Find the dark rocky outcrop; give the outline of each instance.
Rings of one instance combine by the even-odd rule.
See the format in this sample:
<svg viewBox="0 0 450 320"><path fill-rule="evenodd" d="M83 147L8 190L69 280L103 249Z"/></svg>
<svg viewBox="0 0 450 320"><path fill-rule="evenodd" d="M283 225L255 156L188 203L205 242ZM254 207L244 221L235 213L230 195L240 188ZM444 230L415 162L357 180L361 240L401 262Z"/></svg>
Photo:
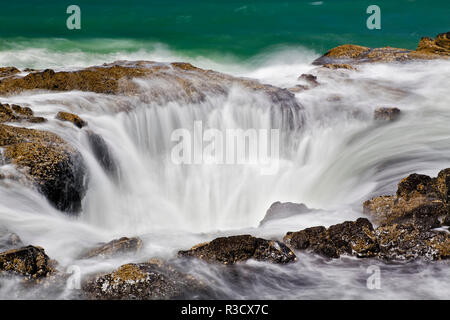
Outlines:
<svg viewBox="0 0 450 320"><path fill-rule="evenodd" d="M374 119L377 120L381 120L392 121L397 119L400 115L401 110L395 107L379 107L381 108L377 108L374 112Z"/></svg>
<svg viewBox="0 0 450 320"><path fill-rule="evenodd" d="M110 300L153 300L182 299L193 294L197 291L203 290L204 285L193 277L178 271L172 266L165 263L159 260L154 259L148 262L136 264L132 263L124 265L112 273L98 276L88 280L83 284L82 288L87 299Z"/></svg>
<svg viewBox="0 0 450 320"><path fill-rule="evenodd" d="M138 251L142 246L142 240L137 237L130 238L122 237L123 238L113 240L107 243L99 245L99 246L90 250L81 256L82 259L86 259L96 257L109 257L120 254L129 253L134 253Z"/></svg>
<svg viewBox="0 0 450 320"><path fill-rule="evenodd" d="M42 117L35 117L33 112L31 108L27 107L22 107L18 105L14 104L10 105L10 104L0 104L0 123L13 122L22 122L37 123L41 123L46 121L46 119Z"/></svg>
<svg viewBox="0 0 450 320"><path fill-rule="evenodd" d="M10 76L15 74L20 73L20 70L14 67L0 67L0 78Z"/></svg>
<svg viewBox="0 0 450 320"><path fill-rule="evenodd" d="M450 32L440 34L433 40L429 38L422 38L416 50L411 50L399 48L386 47L380 48L371 48L357 45L347 44L336 47L328 51L324 55L313 62L314 65L345 64L350 65L371 62L401 62L417 60L446 59L450 58Z"/></svg>
<svg viewBox="0 0 450 320"><path fill-rule="evenodd" d="M58 112L55 118L62 121L67 121L72 123L77 127L81 129L87 125L87 122L80 118L78 115L66 112Z"/></svg>
<svg viewBox="0 0 450 320"><path fill-rule="evenodd" d="M377 237L380 248L379 257L386 260L410 260L418 258L425 258L429 260L441 260L450 258L450 236L448 233L429 230L417 227L415 223L407 223L405 224L391 224L378 227L376 230Z"/></svg>
<svg viewBox="0 0 450 320"><path fill-rule="evenodd" d="M419 174L412 174L402 180L398 185L396 195L388 196L380 196L364 202L363 207L364 212L370 215L375 222L382 225L387 224L411 222L419 228L426 229L439 226L441 221L445 219L449 212L448 202L449 198L450 174L450 169L443 169L435 179L428 176Z"/></svg>
<svg viewBox="0 0 450 320"><path fill-rule="evenodd" d="M407 260L421 257L432 260L448 259L450 255L450 233L435 228L448 225L449 213L449 202L450 169L445 169L440 171L437 177L433 178L420 174L412 174L402 180L399 184L395 195L380 196L364 202L363 206L364 212L370 215L374 221L381 225L376 230L380 251L379 257L385 259Z"/></svg>
<svg viewBox="0 0 450 320"><path fill-rule="evenodd" d="M85 194L87 182L87 173L80 153L55 134L44 131L16 127L0 124L0 145L4 150L3 155L6 161L14 163L28 177L56 208L69 213L78 213L81 209L81 201Z"/></svg>
<svg viewBox="0 0 450 320"><path fill-rule="evenodd" d="M296 257L294 253L285 245L281 242L262 239L254 237L250 235L240 235L236 236L224 237L217 238L207 243L200 244L186 251L179 251L178 254L181 257L195 257L210 262L216 262L229 265L250 259L254 259L260 261L265 261L283 264L295 261Z"/></svg>
<svg viewBox="0 0 450 320"><path fill-rule="evenodd" d="M282 203L278 201L273 203L267 211L265 217L261 220L259 225L261 226L265 224L269 221L277 219L281 219L293 216L300 214L310 212L315 210L308 208L305 204L301 203L296 203L288 202Z"/></svg>
<svg viewBox="0 0 450 320"><path fill-rule="evenodd" d="M296 232L288 232L284 238L285 242L294 249L303 250L309 250L321 255L332 258L339 258L341 254L354 255L361 257L373 257L377 255L379 250L375 232L371 223L366 218L358 218L355 222L349 221L331 226L328 229L322 226L309 228Z"/></svg>
<svg viewBox="0 0 450 320"><path fill-rule="evenodd" d="M17 249L14 249L0 253L0 271L6 272L10 272L33 278L38 278L45 277L54 271L53 267L51 265L51 261L45 253L43 248L32 246L28 246Z"/></svg>

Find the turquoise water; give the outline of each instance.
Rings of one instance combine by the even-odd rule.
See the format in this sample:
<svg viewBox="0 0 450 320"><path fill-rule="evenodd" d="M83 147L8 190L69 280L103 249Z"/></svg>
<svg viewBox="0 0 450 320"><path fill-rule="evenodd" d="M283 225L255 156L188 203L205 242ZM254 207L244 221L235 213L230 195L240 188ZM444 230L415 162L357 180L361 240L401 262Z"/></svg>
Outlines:
<svg viewBox="0 0 450 320"><path fill-rule="evenodd" d="M320 52L344 43L355 43L372 47L387 45L414 49L422 36L432 36L450 30L450 1L403 0L399 1L379 0L375 1L335 0L313 1L280 1L270 0L256 1L230 0L226 1L210 0L154 0L150 1L138 0L119 1L53 0L48 1L36 0L8 1L2 0L0 18L0 51L21 48L44 48L57 51L78 50L100 53L107 53L119 50L132 52L141 49L152 49L156 43L163 43L173 50L192 56L202 55L206 56L229 55L246 58L282 46L301 46ZM66 8L72 4L80 5L82 15L82 30L68 30L66 26ZM382 30L367 30L366 25L366 8L371 4L377 4L381 7ZM96 41L97 39L115 39L121 42Z"/></svg>

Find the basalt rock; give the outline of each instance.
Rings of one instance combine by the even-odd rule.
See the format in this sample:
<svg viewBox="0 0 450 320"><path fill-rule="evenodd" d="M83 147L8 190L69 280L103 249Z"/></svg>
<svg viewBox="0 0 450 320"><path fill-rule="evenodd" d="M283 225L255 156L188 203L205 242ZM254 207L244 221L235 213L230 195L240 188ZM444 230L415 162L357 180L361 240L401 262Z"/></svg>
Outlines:
<svg viewBox="0 0 450 320"><path fill-rule="evenodd" d="M265 217L261 220L259 225L261 226L265 224L269 221L277 219L281 219L313 211L314 209L308 208L305 204L301 203L296 203L288 202L282 203L278 201L273 203L267 211Z"/></svg>
<svg viewBox="0 0 450 320"><path fill-rule="evenodd" d="M81 286L87 299L106 300L155 300L182 299L195 294L195 292L203 290L204 286L202 283L191 276L180 272L173 267L159 260L154 259L148 262L136 264L132 263L124 265L112 273L98 276L88 280Z"/></svg>
<svg viewBox="0 0 450 320"><path fill-rule="evenodd" d="M380 48L371 48L357 45L347 44L336 47L328 51L324 55L313 62L314 65L345 64L350 65L371 62L401 62L417 60L446 59L450 58L449 32L438 35L434 40L427 38L422 38L416 50L411 50L399 48L386 47Z"/></svg>
<svg viewBox="0 0 450 320"><path fill-rule="evenodd" d="M349 221L331 226L328 229L322 226L308 228L297 232L288 232L284 238L285 243L295 249L302 250L308 250L321 255L332 258L339 258L342 254L353 255L360 257L373 257L377 255L379 251L376 235L372 225L366 218L358 218L355 222Z"/></svg>
<svg viewBox="0 0 450 320"><path fill-rule="evenodd" d="M396 195L390 196L380 196L364 202L363 207L364 212L372 217L376 223L383 225L398 223L413 223L417 228L427 230L431 228L439 227L441 221L445 219L449 212L448 199L449 199L450 173L450 169L445 169L440 172L436 178L432 178L428 176L419 174L412 174L402 180L398 185Z"/></svg>
<svg viewBox="0 0 450 320"><path fill-rule="evenodd" d="M51 265L51 261L42 248L33 246L28 246L18 249L14 249L1 253L0 254L0 271L5 272L10 272L33 278L38 278L45 277L54 271L53 267Z"/></svg>
<svg viewBox="0 0 450 320"><path fill-rule="evenodd" d="M179 251L178 254L181 257L195 257L210 262L216 262L229 265L250 259L254 259L260 261L267 261L269 262L283 264L295 261L296 257L294 253L285 245L281 242L262 239L247 235L234 236L217 238L207 243L200 244L186 251Z"/></svg>
<svg viewBox="0 0 450 320"><path fill-rule="evenodd" d="M382 120L391 121L395 120L399 117L401 110L395 107L380 107L382 108L377 108L374 112L374 119L377 120Z"/></svg>
<svg viewBox="0 0 450 320"><path fill-rule="evenodd" d="M35 117L32 110L28 107L22 107L18 105L12 104L13 105L7 104L0 104L0 123L13 122L23 122L23 121L31 123L41 123L46 121L46 119L42 117Z"/></svg>
<svg viewBox="0 0 450 320"><path fill-rule="evenodd" d="M343 64L333 63L331 64L324 64L323 67L326 68L335 70L338 69L344 69L356 71L359 70L356 67L352 66L349 64Z"/></svg>
<svg viewBox="0 0 450 320"><path fill-rule="evenodd" d="M81 129L82 128L87 125L87 122L80 118L78 115L66 112L58 112L55 118L62 121L67 121L72 123L77 127Z"/></svg>
<svg viewBox="0 0 450 320"><path fill-rule="evenodd" d="M19 236L16 234L7 230L0 230L0 251L8 250L17 248L23 246L23 243Z"/></svg>
<svg viewBox="0 0 450 320"><path fill-rule="evenodd" d="M4 160L14 163L37 187L57 209L71 213L76 213L80 211L82 198L85 196L87 181L87 173L80 153L55 134L49 132L31 129L16 127L0 124L0 145L3 149L3 154Z"/></svg>
<svg viewBox="0 0 450 320"><path fill-rule="evenodd" d="M0 78L10 76L15 74L20 73L20 70L14 67L0 67Z"/></svg>
<svg viewBox="0 0 450 320"><path fill-rule="evenodd" d="M111 257L119 254L132 253L139 251L142 246L142 240L137 237L130 238L122 237L123 238L113 240L90 250L80 258L87 259L97 257Z"/></svg>
<svg viewBox="0 0 450 320"><path fill-rule="evenodd" d="M66 71L56 72L50 69L30 73L25 76L13 76L5 78L0 81L0 95L14 94L27 90L71 91L76 90L108 94L114 94L137 95L143 92L155 100L168 100L183 99L188 101L197 102L205 99L207 93L227 94L232 86L235 85L264 94L274 102L284 107L295 108L300 108L293 94L285 89L263 84L255 80L244 78L238 78L210 70L206 70L195 67L188 63L160 63L148 61L116 61L116 62L74 71ZM151 86L143 88L138 85L136 79L142 79L153 80Z"/></svg>
<svg viewBox="0 0 450 320"><path fill-rule="evenodd" d="M411 260L419 258L425 258L429 260L441 260L450 258L450 234L446 233L418 228L411 222L406 224L393 224L381 226L376 229L376 232L380 249L379 257L386 260Z"/></svg>

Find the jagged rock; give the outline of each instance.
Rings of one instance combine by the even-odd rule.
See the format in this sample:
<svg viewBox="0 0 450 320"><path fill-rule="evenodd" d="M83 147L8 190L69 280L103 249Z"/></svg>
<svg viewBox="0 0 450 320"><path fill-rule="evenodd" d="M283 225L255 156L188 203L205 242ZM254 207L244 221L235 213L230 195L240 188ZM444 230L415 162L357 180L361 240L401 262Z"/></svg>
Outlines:
<svg viewBox="0 0 450 320"><path fill-rule="evenodd" d="M87 136L89 144L95 157L104 170L110 174L117 174L117 168L112 154L108 146L103 138L99 135L91 131L87 131Z"/></svg>
<svg viewBox="0 0 450 320"><path fill-rule="evenodd" d="M377 120L384 120L391 121L395 120L399 117L401 110L395 107L380 107L382 108L377 108L374 112L374 119Z"/></svg>
<svg viewBox="0 0 450 320"><path fill-rule="evenodd" d="M0 124L0 145L4 150L3 155L6 161L9 161L18 166L31 181L35 183L38 188L56 208L69 213L78 213L81 209L81 201L85 194L87 182L87 173L80 153L55 134L49 132L31 129L16 127Z"/></svg>
<svg viewBox="0 0 450 320"><path fill-rule="evenodd" d="M379 257L388 260L410 260L422 257L431 260L440 260L450 258L450 234L447 233L421 229L414 226L414 224L390 224L392 225L379 226L376 230L380 251Z"/></svg>
<svg viewBox="0 0 450 320"><path fill-rule="evenodd" d="M23 246L23 243L19 236L16 234L7 230L0 230L0 251L8 250L16 248Z"/></svg>
<svg viewBox="0 0 450 320"><path fill-rule="evenodd" d="M232 264L250 259L254 259L260 261L265 261L283 264L295 261L296 256L287 246L280 242L256 238L250 235L239 235L237 236L223 237L217 238L207 243L200 244L186 251L179 251L178 255L182 257L195 257L210 262L218 262L224 264Z"/></svg>
<svg viewBox="0 0 450 320"><path fill-rule="evenodd" d="M300 214L310 212L314 210L309 208L303 203L296 203L288 202L282 203L278 201L273 203L267 211L265 217L261 220L259 225L261 226L265 224L270 220L281 219Z"/></svg>
<svg viewBox="0 0 450 320"><path fill-rule="evenodd" d="M142 247L142 240L137 237L130 238L122 237L123 238L113 240L90 250L80 258L86 259L94 257L110 257L119 254L129 253L136 252Z"/></svg>
<svg viewBox="0 0 450 320"><path fill-rule="evenodd" d="M87 122L80 118L78 115L66 112L58 112L55 118L62 121L67 121L72 123L77 127L81 129L82 128L87 125Z"/></svg>
<svg viewBox="0 0 450 320"><path fill-rule="evenodd" d="M40 117L33 117L33 111L28 107L23 107L13 104L14 105L4 104L0 104L0 123L11 122L20 122L24 121L32 123L36 123L45 122L47 119Z"/></svg>
<svg viewBox="0 0 450 320"><path fill-rule="evenodd" d="M19 249L14 249L1 253L0 254L0 271L17 273L32 278L40 278L48 275L55 270L51 265L51 261L45 253L43 248L32 246L27 246Z"/></svg>
<svg viewBox="0 0 450 320"><path fill-rule="evenodd" d="M446 32L448 33L443 33L438 35L434 40L428 37L423 37L420 41L416 50L418 52L425 52L433 54L444 55L450 56L450 32Z"/></svg>
<svg viewBox="0 0 450 320"><path fill-rule="evenodd" d="M331 226L328 229L322 226L309 228L296 232L288 232L284 238L285 243L298 250L310 250L321 255L332 258L339 258L341 254L355 255L359 257L373 257L377 255L379 250L375 232L371 223L365 218L358 218L355 222L349 221Z"/></svg>
<svg viewBox="0 0 450 320"><path fill-rule="evenodd" d="M108 300L153 300L182 299L198 291L203 290L204 285L193 277L178 271L173 267L159 260L154 259L148 262L136 264L132 263L124 265L114 272L96 277L85 282L82 287L85 294L88 299Z"/></svg>
<svg viewBox="0 0 450 320"><path fill-rule="evenodd" d="M384 225L388 224L412 222L418 228L426 230L430 228L439 227L440 221L449 213L448 200L448 192L450 184L450 170L446 169L439 172L438 177L434 178L425 175L417 174L412 174L402 180L398 185L396 195L392 196L380 196L364 202L363 207L364 212L372 217L376 223Z"/></svg>
<svg viewBox="0 0 450 320"><path fill-rule="evenodd" d="M14 67L0 67L0 77L4 77L13 75L21 72L20 71L20 70Z"/></svg>
<svg viewBox="0 0 450 320"><path fill-rule="evenodd" d="M350 64L348 65L371 62L400 62L416 60L442 59L446 59L450 57L449 32L440 34L433 41L429 38L422 38L416 51L406 49L386 47L380 48L371 48L349 44L341 45L330 50L312 63L315 65L342 64Z"/></svg>

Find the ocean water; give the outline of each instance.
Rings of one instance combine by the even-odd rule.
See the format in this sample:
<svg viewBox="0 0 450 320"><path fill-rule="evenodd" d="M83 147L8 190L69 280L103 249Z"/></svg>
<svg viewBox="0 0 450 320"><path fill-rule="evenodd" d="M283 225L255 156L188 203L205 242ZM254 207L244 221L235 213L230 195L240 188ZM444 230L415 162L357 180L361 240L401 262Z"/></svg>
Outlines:
<svg viewBox="0 0 450 320"><path fill-rule="evenodd" d="M331 47L345 43L373 46L393 46L414 49L422 36L432 36L449 30L449 1L377 1L382 11L382 30L370 31L366 27L368 1L110 1L78 1L82 12L82 30L70 32L65 26L67 1L37 1L2 2L0 25L0 65L65 70L120 60L186 61L192 64L286 88L300 84L297 76L308 72L317 73L321 86L295 95L304 108L302 132L288 132L290 154L283 158L277 175L263 176L251 166L231 167L201 165L181 168L170 161L170 134L180 127L190 128L198 119L221 130L251 127L269 129L280 114L271 112L271 102L248 91L234 88L228 96L208 95L205 101L198 103L182 100L161 104L147 100L137 101L132 97L117 98L88 92L34 92L0 98L0 102L30 105L37 116L47 117L48 122L29 127L55 132L80 150L90 173L89 189L79 218L73 219L53 208L41 194L14 181L0 183L0 225L18 233L24 242L44 247L49 256L57 260L62 271L76 264L84 275L111 270L130 261L143 261L153 257L167 259L211 285L215 292L210 298L260 299L365 298L421 299L450 297L450 288L441 286L449 278L448 262L383 264L377 261L346 258L331 261L309 254L299 253L299 261L286 267L252 261L237 267L231 278L221 268L199 262L186 263L175 259L177 251L219 236L247 234L279 240L288 232L318 225L330 225L363 216L361 203L372 196L395 192L397 181L413 171L435 176L439 170L450 166L450 115L448 89L450 85L450 63L446 61L417 62L409 64L383 64L362 66L359 72L318 72L310 63ZM119 179L112 179L97 163L84 131L53 119L57 111L75 112L89 123L89 128L102 136L112 151L119 170ZM141 236L145 245L137 256L100 260L79 260L79 254L85 249L121 236ZM17 279L1 278L0 298L72 298L72 290L41 291L22 288ZM274 201L302 202L318 211L275 221L258 227L267 210ZM373 111L377 106L399 106L403 114L401 120L383 125L373 121ZM366 287L367 267L372 264L380 265L382 275L382 289L370 290ZM144 92L156 83L140 81ZM134 107L128 112L118 112L124 103ZM0 171L12 172L15 168L1 164Z"/></svg>

